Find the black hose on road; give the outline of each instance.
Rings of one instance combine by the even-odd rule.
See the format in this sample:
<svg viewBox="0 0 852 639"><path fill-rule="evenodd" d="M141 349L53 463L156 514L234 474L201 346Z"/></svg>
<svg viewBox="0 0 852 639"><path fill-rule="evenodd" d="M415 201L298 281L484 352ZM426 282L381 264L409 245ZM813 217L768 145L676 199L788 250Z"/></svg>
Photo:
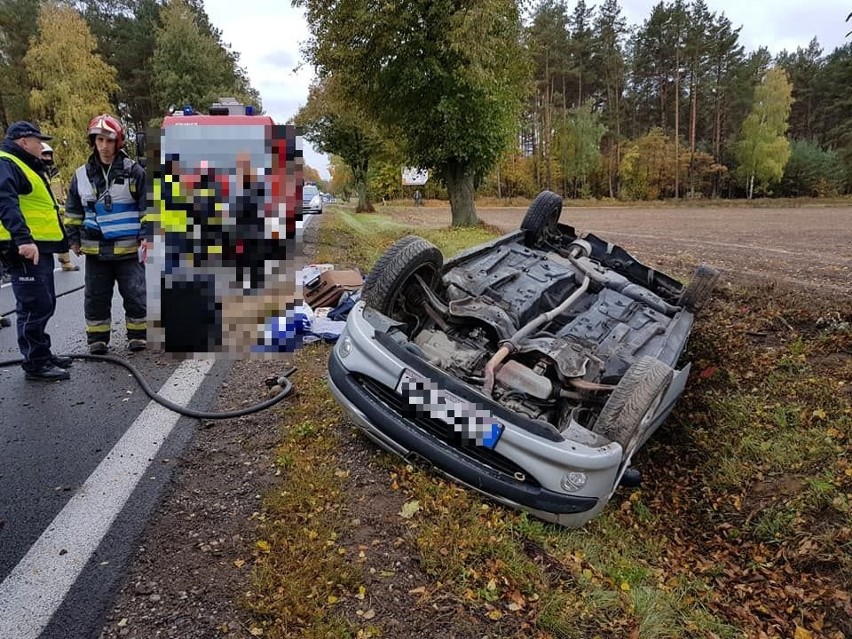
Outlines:
<svg viewBox="0 0 852 639"><path fill-rule="evenodd" d="M119 357L107 355L70 354L65 356L77 360L107 362L119 365L127 369L133 376L150 399L176 413L193 418L214 420L236 418L264 410L281 401L291 393L293 386L288 377L296 371L296 367L292 366L277 378L276 383L282 390L273 397L258 404L237 410L222 412L211 412L197 411L177 404L157 394L151 387L139 371L129 362ZM18 365L24 362L22 358L0 361L0 368Z"/></svg>

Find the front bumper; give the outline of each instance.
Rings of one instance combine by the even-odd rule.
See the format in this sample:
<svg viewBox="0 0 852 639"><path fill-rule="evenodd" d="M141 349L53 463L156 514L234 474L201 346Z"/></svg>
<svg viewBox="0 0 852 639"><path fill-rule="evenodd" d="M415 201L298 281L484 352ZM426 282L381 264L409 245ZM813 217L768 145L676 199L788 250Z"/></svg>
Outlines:
<svg viewBox="0 0 852 639"><path fill-rule="evenodd" d="M387 450L415 463L419 462L506 505L526 510L545 520L571 527L581 526L604 508L616 486L622 460L621 446L612 443L590 446L566 439L554 430L548 431L539 423L521 419L450 377L376 333L374 326L364 318L364 303L359 303L350 314L346 327L329 359L329 385L335 397L370 438ZM465 399L472 399L504 425L502 435L493 450L453 436L452 430L427 415L414 416L394 390L404 370L415 370ZM586 482L580 487L563 488L564 478L572 473L581 473Z"/></svg>

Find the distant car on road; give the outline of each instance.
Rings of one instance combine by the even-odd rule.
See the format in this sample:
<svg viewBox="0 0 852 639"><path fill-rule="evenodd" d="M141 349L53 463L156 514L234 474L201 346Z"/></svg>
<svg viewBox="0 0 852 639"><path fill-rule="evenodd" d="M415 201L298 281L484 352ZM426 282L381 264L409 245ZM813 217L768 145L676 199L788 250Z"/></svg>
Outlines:
<svg viewBox="0 0 852 639"><path fill-rule="evenodd" d="M322 195L317 186L310 184L306 184L303 188L303 214L321 214L323 211L323 200Z"/></svg>

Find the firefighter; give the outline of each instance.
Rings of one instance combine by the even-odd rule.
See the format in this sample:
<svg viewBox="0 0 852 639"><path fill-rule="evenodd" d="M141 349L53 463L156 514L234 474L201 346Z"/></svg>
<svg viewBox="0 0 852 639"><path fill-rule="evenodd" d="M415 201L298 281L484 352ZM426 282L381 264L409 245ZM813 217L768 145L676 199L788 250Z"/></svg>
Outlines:
<svg viewBox="0 0 852 639"><path fill-rule="evenodd" d="M75 254L86 256L84 307L88 347L91 354L104 354L108 351L111 329L111 307L114 288L117 283L124 304L128 346L132 352L147 348L146 293L144 259L146 240L150 230L146 217L146 171L124 152L124 131L118 119L105 113L91 119L87 130L90 147L93 151L87 162L76 170L69 189L65 217L71 248Z"/></svg>
<svg viewBox="0 0 852 639"><path fill-rule="evenodd" d="M68 245L56 202L51 193L40 157L42 141L51 139L31 123L20 121L9 126L0 150L0 258L10 271L12 288L16 301L18 344L24 360L22 366L27 380L65 380L71 378L67 369L71 364L71 358L55 356L51 351L51 341L45 327L55 311L56 303L53 272L53 253L67 251Z"/></svg>
<svg viewBox="0 0 852 639"><path fill-rule="evenodd" d="M60 208L64 207L66 197L66 193L60 177L59 171L54 162L54 151L50 145L45 142L42 142L41 160L45 166L45 172L48 178L51 190ZM69 251L56 254L63 271L79 271L79 266L73 264Z"/></svg>

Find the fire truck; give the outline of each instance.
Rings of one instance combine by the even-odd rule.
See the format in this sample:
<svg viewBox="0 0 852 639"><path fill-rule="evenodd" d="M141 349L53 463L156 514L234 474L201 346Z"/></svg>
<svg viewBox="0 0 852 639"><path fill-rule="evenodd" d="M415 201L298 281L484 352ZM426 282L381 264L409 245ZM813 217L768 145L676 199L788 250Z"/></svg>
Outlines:
<svg viewBox="0 0 852 639"><path fill-rule="evenodd" d="M160 159L162 165L169 157L177 157L183 176L196 176L201 168L214 171L220 176L236 174L238 157L247 156L252 169L266 184L264 200L259 203L265 220L268 238L294 238L297 220L302 216L302 152L293 126L276 124L270 116L255 114L253 106L241 104L233 98L222 98L208 108L208 114L200 114L189 105L180 109L172 107L163 121Z"/></svg>

